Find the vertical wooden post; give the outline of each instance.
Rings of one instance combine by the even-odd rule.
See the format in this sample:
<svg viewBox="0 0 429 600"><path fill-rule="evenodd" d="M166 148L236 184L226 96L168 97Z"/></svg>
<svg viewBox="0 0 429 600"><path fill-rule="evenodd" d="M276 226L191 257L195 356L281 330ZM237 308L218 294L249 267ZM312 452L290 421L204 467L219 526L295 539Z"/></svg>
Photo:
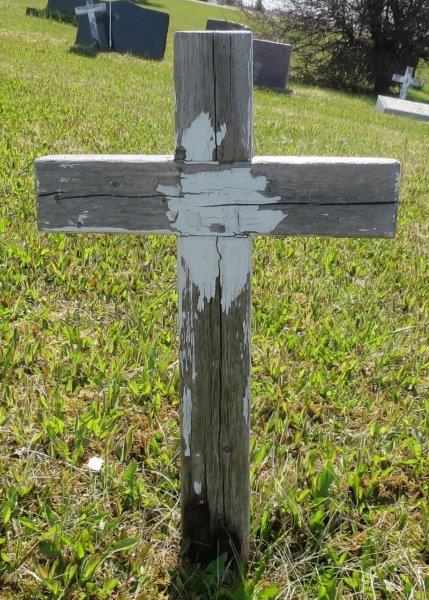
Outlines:
<svg viewBox="0 0 429 600"><path fill-rule="evenodd" d="M247 559L249 539L249 418L250 386L250 306L251 240L245 237L226 237L221 230L218 235L202 236L182 235L178 242L181 382L182 410L182 509L183 537L189 539L188 556L191 560L205 562L226 551L231 556ZM252 98L252 33L240 32L182 32L175 35L176 138L175 160L232 162L251 160ZM224 220L237 218L232 212L223 216Z"/></svg>

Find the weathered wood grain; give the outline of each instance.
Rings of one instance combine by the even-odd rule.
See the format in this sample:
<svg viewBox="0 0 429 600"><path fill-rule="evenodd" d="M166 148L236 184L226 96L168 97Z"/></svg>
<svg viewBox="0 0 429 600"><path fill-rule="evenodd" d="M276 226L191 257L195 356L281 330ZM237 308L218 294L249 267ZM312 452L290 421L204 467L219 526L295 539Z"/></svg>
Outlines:
<svg viewBox="0 0 429 600"><path fill-rule="evenodd" d="M206 562L221 553L246 557L248 552L249 508L250 320L250 294L251 240L247 238L219 238L206 236L180 237L178 243L179 277L180 353L182 409L182 524L184 537L190 540L188 554L191 559Z"/></svg>
<svg viewBox="0 0 429 600"><path fill-rule="evenodd" d="M192 160L208 161L216 159L216 142L215 87L213 67L213 54L214 50L213 33L206 36L201 32L180 32L175 34L174 41L174 77L176 100L176 110L175 114L176 136L175 158L179 160Z"/></svg>
<svg viewBox="0 0 429 600"><path fill-rule="evenodd" d="M179 270L181 379L182 401L182 524L184 537L190 539L189 558L206 561L226 551L230 557L247 558L249 543L249 472L250 308L250 280L251 242L248 238L205 235L179 238L178 251ZM251 83L247 82L239 93L232 78L237 77L240 85L243 81L242 68L250 82L251 34L178 33L175 38L182 57L176 68L175 81L182 82L189 65L199 61L200 54L205 65L209 51L206 46L214 47L209 72L214 73L214 108L199 84L191 87L183 95L181 85L176 89L178 121L177 139L182 141L187 158L189 145L183 143L184 130L195 116L209 114L213 109L214 120L192 143L192 160L207 160L207 146L213 141L212 158L231 161L251 159ZM193 210L192 203L205 195L203 202L212 203L208 209L222 215L223 207L215 206L219 200L219 188L227 172L217 175L215 171L201 175L201 165L192 173L183 164L179 186L163 189L169 199L170 208L185 235L206 215L206 208ZM238 105L229 101L235 97L242 99ZM223 96L222 86L226 86L226 102Z"/></svg>
<svg viewBox="0 0 429 600"><path fill-rule="evenodd" d="M225 163L239 161L247 161L252 155L252 128L251 124L252 112L252 87L253 83L252 50L252 33L247 31L237 31L233 33L217 31L213 32L214 50L215 114L217 138L216 160ZM241 107L246 103L250 103L243 111Z"/></svg>
<svg viewBox="0 0 429 600"><path fill-rule="evenodd" d="M38 159L35 164L37 185L39 227L44 231L158 233L194 235L217 235L226 236L255 234L284 236L313 235L357 237L390 237L395 234L400 170L399 162L388 159L372 159L297 157L258 157L250 163L239 162L231 164L175 162L171 156L143 156L55 156ZM190 218L191 226L185 227Z"/></svg>
<svg viewBox="0 0 429 600"><path fill-rule="evenodd" d="M241 111L242 102L252 102L249 89L252 85L252 61L251 56L252 36L251 32L235 31L237 32L178 32L175 37L176 142L175 158L180 160L195 161L206 161L217 160L223 162L229 162L239 160L248 160L251 155L251 124L243 122L251 113L251 106L247 106Z"/></svg>

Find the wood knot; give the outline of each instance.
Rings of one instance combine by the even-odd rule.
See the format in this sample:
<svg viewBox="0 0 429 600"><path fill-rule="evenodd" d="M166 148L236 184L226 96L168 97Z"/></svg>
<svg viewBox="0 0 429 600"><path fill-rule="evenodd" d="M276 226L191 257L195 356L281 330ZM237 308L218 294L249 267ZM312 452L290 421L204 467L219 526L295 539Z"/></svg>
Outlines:
<svg viewBox="0 0 429 600"><path fill-rule="evenodd" d="M182 145L178 145L175 152L175 160L182 160L182 161L186 160L186 150Z"/></svg>

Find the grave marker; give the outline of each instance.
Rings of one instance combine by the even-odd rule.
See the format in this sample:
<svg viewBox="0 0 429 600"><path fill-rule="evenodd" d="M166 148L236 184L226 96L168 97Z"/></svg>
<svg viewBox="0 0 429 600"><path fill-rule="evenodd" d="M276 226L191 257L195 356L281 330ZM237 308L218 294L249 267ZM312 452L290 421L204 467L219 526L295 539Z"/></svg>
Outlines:
<svg viewBox="0 0 429 600"><path fill-rule="evenodd" d="M253 79L254 85L267 88L281 92L292 91L287 89L287 82L292 51L292 46L288 44L273 42L265 40L254 39L253 44L253 59L254 63L253 70Z"/></svg>
<svg viewBox="0 0 429 600"><path fill-rule="evenodd" d="M112 41L113 49L118 52L128 52L134 55L161 60L164 56L169 23L169 15L170 14L141 7L133 3L126 0L118 0L112 3L111 25L112 29Z"/></svg>
<svg viewBox="0 0 429 600"><path fill-rule="evenodd" d="M288 44L273 42L267 40L253 39L253 81L254 85L270 89L281 92L292 92L286 88L292 50L292 46ZM215 19L207 19L206 30L211 31L225 31L244 30L251 31L248 27L239 23Z"/></svg>
<svg viewBox="0 0 429 600"><path fill-rule="evenodd" d="M413 77L413 67L407 66L406 71L404 75L394 74L392 77L392 81L402 84L400 89L399 98L405 100L408 94L408 90L410 86L418 87L422 87L422 81Z"/></svg>
<svg viewBox="0 0 429 600"><path fill-rule="evenodd" d="M414 118L425 121L429 121L429 104L395 98L379 95L377 101L375 108L379 112Z"/></svg>
<svg viewBox="0 0 429 600"><path fill-rule="evenodd" d="M211 31L232 31L239 30L250 31L250 28L242 24L225 20L209 18L206 24L206 30Z"/></svg>
<svg viewBox="0 0 429 600"><path fill-rule="evenodd" d="M39 226L42 231L79 233L106 232L178 235L182 464L182 535L190 540L188 555L191 559L205 561L222 552L247 558L249 542L250 329L251 235L319 235L341 237L393 237L395 228L400 172L398 161L382 158L259 157L252 160L252 34L250 32L182 32L175 35L176 144L175 156L46 156L35 161Z"/></svg>
<svg viewBox="0 0 429 600"><path fill-rule="evenodd" d="M89 24L92 45L93 44L100 49L102 46L97 18L97 15L102 15L106 14L106 3L93 4L93 0L86 0L86 5L84 6L76 7L75 12L76 16L86 16ZM103 39L103 47L106 48L106 37L104 34ZM77 39L79 39L79 31Z"/></svg>

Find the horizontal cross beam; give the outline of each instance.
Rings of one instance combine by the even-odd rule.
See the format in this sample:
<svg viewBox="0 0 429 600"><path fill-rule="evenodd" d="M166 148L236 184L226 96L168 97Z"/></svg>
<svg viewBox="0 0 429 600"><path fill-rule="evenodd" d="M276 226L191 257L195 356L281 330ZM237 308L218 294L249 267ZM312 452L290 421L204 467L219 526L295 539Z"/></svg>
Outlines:
<svg viewBox="0 0 429 600"><path fill-rule="evenodd" d="M98 4L91 4L75 8L75 13L77 16L86 14L91 13L105 13L106 11L106 4L104 3L100 3Z"/></svg>
<svg viewBox="0 0 429 600"><path fill-rule="evenodd" d="M392 77L392 81L393 81L397 83L402 83L406 81L411 85L415 87L421 87L423 82L419 79L412 77L406 77L408 76L394 74Z"/></svg>
<svg viewBox="0 0 429 600"><path fill-rule="evenodd" d="M48 156L35 161L39 226L42 231L86 233L108 232L117 233L236 236L245 236L254 234L284 236L312 235L346 237L392 237L395 233L400 167L396 160L373 158L259 157L250 162L228 164L173 161L171 156L102 156Z"/></svg>

